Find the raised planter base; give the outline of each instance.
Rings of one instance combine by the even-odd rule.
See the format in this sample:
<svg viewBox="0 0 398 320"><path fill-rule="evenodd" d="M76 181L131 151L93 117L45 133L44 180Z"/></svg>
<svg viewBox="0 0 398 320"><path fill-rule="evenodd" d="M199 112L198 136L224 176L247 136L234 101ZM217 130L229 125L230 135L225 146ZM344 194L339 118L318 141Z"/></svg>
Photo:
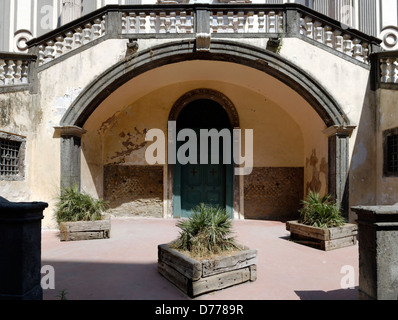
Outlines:
<svg viewBox="0 0 398 320"><path fill-rule="evenodd" d="M111 224L110 218L105 218L107 219L96 221L89 221L67 222L62 222L60 225L60 241L76 241L87 240L106 239L110 238Z"/></svg>
<svg viewBox="0 0 398 320"><path fill-rule="evenodd" d="M355 224L345 224L344 226L340 227L325 229L309 226L302 224L297 221L291 221L286 223L286 228L291 234L291 239L296 242L316 248L321 250L328 251L350 246L356 245L357 241L358 226Z"/></svg>
<svg viewBox="0 0 398 320"><path fill-rule="evenodd" d="M205 293L219 290L250 281L256 281L257 277L257 250L244 250L230 256L220 257L215 259L199 261L191 258L183 254L176 250L170 248L168 244L158 245L158 269L159 273L171 282L183 292L190 297L195 297Z"/></svg>

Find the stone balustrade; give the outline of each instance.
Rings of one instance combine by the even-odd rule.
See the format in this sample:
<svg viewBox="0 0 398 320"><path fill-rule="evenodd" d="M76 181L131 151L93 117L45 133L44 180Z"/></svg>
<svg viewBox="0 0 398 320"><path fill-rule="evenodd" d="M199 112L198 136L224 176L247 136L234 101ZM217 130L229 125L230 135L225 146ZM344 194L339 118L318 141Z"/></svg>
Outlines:
<svg viewBox="0 0 398 320"><path fill-rule="evenodd" d="M380 60L380 81L381 83L392 84L398 84L398 57L381 57Z"/></svg>
<svg viewBox="0 0 398 320"><path fill-rule="evenodd" d="M344 25L317 12L297 4L285 4L273 5L240 3L235 5L225 4L192 4L181 3L177 4L139 5L108 5L86 16L72 22L39 38L28 42L30 52L37 55L39 67L45 65L70 52L81 52L76 50L100 38L104 39L157 38L174 38L178 35L188 35L200 42L199 47L206 51L210 51L210 37L257 37L261 36L266 38L285 37L297 37L357 63L369 65L369 57L379 45L381 41Z"/></svg>
<svg viewBox="0 0 398 320"><path fill-rule="evenodd" d="M91 42L96 39L100 38L106 34L106 15L100 15L74 25L67 29L38 44L38 62L40 66L49 62L65 54Z"/></svg>
<svg viewBox="0 0 398 320"><path fill-rule="evenodd" d="M29 67L30 63L35 57L28 55L22 54L4 53L0 53L0 87L7 86L25 85L29 83Z"/></svg>
<svg viewBox="0 0 398 320"><path fill-rule="evenodd" d="M227 10L215 10L210 13L210 24L212 34L229 33L283 33L284 29L284 11L266 10L253 10L242 8L243 9Z"/></svg>
<svg viewBox="0 0 398 320"><path fill-rule="evenodd" d="M337 26L327 22L319 17L309 15L303 12L300 16L300 34L306 37L314 40L357 60L364 63L369 64L370 43L357 35L353 34L350 31L348 26L344 27L343 25Z"/></svg>

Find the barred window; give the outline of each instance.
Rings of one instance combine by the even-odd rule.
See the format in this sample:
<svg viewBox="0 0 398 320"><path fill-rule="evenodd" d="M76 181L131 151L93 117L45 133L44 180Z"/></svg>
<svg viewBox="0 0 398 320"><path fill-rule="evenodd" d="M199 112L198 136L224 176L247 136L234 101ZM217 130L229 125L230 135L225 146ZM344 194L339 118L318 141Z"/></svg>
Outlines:
<svg viewBox="0 0 398 320"><path fill-rule="evenodd" d="M24 161L24 151L25 141L24 137L13 135L8 133L0 132L0 180L20 180L24 178L24 169L23 165Z"/></svg>
<svg viewBox="0 0 398 320"><path fill-rule="evenodd" d="M384 172L385 176L398 176L398 128L394 128L396 129L391 129L384 132Z"/></svg>

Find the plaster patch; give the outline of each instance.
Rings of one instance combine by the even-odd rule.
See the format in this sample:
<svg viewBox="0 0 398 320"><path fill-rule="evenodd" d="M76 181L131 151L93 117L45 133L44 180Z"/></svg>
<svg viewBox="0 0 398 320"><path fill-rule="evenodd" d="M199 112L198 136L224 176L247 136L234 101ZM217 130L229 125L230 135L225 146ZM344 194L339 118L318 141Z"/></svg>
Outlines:
<svg viewBox="0 0 398 320"><path fill-rule="evenodd" d="M51 133L52 135L54 126L57 126L66 112L73 102L79 95L82 91L82 88L78 87L80 88L68 88L64 96L60 96L55 98L55 100L52 111L52 115L51 119L48 123L47 126L47 130L50 135Z"/></svg>
<svg viewBox="0 0 398 320"><path fill-rule="evenodd" d="M366 148L363 142L360 142L356 147L356 151L352 158L352 170L354 170L358 168L358 167L362 165L366 162L368 153Z"/></svg>

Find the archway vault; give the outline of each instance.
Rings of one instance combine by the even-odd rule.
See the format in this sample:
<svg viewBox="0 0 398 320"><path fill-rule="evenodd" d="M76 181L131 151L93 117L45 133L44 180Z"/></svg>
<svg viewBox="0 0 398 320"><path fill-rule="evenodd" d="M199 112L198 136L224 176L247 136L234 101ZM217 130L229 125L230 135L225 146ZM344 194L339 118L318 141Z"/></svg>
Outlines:
<svg viewBox="0 0 398 320"><path fill-rule="evenodd" d="M133 78L148 71L165 65L192 60L205 60L230 62L244 65L262 71L279 80L301 95L313 108L324 122L327 127L344 124L350 126L350 120L336 101L319 83L306 72L280 56L271 52L250 45L224 40L212 40L211 52L195 52L193 45L188 39L152 47L139 53L135 58L123 60L107 70L83 90L67 111L61 121L60 126L73 126L82 127L86 121L99 105L114 91Z"/></svg>
<svg viewBox="0 0 398 320"><path fill-rule="evenodd" d="M140 52L131 59L124 59L106 71L82 91L67 111L61 121L60 128L62 141L61 156L61 186L65 187L70 180L78 183L80 172L80 144L80 135L84 133L83 126L100 104L120 87L134 78L146 72L163 66L186 61L202 60L227 62L246 66L261 71L285 84L300 95L316 112L329 129L325 132L329 137L329 192L344 207L348 203L347 184L348 178L349 156L348 148L349 136L352 131L350 120L336 101L318 82L305 71L278 55L268 51L249 45L231 41L216 39L212 41L211 52L196 52L191 41L185 40L159 45ZM176 103L171 115L176 114L182 109L184 104L189 102L189 96L181 97L181 103ZM233 108L229 108L229 115L233 126L239 127L239 121ZM222 105L228 105L228 101L223 101Z"/></svg>

